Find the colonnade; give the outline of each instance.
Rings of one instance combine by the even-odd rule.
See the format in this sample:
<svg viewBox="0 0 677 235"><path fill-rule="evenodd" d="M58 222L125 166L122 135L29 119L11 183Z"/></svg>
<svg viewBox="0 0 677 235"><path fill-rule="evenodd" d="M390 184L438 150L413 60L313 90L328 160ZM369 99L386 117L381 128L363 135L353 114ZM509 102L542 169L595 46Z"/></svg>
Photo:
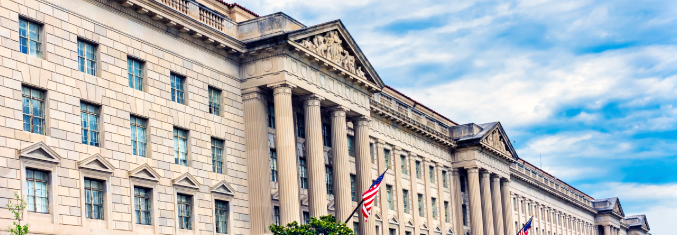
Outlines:
<svg viewBox="0 0 677 235"><path fill-rule="evenodd" d="M547 235L599 235L595 226L593 223L585 221L551 207L528 198L521 195L513 194L511 200L514 199L518 207L514 209L518 212L518 217L515 221L520 227L527 222L527 220L533 215L532 227L533 231L538 230L537 232L533 232L530 234Z"/></svg>
<svg viewBox="0 0 677 235"><path fill-rule="evenodd" d="M466 168L468 177L470 213L471 221L471 230L473 235L508 235L514 233L512 213L504 213L507 212L512 212L512 205L510 201L509 187L510 179L503 178L486 170L481 170L475 166L470 168ZM463 234L462 231L457 231L456 234ZM456 213L461 214L462 212Z"/></svg>

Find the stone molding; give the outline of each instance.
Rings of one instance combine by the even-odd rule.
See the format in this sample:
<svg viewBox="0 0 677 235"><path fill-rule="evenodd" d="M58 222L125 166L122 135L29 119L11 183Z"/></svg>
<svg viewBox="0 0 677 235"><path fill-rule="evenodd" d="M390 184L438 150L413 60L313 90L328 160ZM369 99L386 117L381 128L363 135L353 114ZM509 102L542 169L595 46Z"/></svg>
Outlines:
<svg viewBox="0 0 677 235"><path fill-rule="evenodd" d="M456 148L456 141L452 139L446 134L440 132L424 124L419 122L414 119L407 116L407 115L395 110L390 107L383 104L371 98L370 99L370 105L373 112L388 119L392 120L392 121L410 129L417 133L422 135L448 147Z"/></svg>

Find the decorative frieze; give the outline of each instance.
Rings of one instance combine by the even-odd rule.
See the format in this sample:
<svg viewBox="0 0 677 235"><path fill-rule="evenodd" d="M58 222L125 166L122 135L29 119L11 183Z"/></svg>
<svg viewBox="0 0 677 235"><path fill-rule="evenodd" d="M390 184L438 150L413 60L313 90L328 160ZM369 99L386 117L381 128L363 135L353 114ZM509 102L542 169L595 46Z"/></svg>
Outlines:
<svg viewBox="0 0 677 235"><path fill-rule="evenodd" d="M357 75L358 77L365 78L365 73L363 72L361 67L355 64L356 58L343 48L342 41L337 31L330 31L323 35L319 34L301 41L300 44L314 53L335 63L352 73Z"/></svg>

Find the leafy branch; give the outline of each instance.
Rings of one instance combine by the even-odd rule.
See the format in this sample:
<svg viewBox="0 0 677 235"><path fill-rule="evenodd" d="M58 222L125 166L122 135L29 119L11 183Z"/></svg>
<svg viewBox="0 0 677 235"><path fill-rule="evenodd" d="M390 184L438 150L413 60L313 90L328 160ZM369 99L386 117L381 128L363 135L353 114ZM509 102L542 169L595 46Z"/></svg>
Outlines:
<svg viewBox="0 0 677 235"><path fill-rule="evenodd" d="M15 235L24 235L28 234L28 224L22 226L21 223L23 215L23 212L26 206L26 202L23 198L19 196L15 190L14 195L14 199L10 199L6 205L10 212L14 215L14 219L13 224L8 227L10 234Z"/></svg>

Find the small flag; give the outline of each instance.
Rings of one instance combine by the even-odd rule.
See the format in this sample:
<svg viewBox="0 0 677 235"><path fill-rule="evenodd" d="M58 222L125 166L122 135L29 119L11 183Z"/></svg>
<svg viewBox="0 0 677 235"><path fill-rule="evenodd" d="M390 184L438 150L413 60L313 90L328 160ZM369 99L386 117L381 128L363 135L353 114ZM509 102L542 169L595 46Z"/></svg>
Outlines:
<svg viewBox="0 0 677 235"><path fill-rule="evenodd" d="M385 172L376 179L367 191L363 193L362 198L363 200L362 213L366 222L368 220L373 204L375 198L379 190L379 187L383 179L386 172L387 172L387 168Z"/></svg>
<svg viewBox="0 0 677 235"><path fill-rule="evenodd" d="M529 235L530 230L533 217L530 218L530 219L524 226L517 235Z"/></svg>

